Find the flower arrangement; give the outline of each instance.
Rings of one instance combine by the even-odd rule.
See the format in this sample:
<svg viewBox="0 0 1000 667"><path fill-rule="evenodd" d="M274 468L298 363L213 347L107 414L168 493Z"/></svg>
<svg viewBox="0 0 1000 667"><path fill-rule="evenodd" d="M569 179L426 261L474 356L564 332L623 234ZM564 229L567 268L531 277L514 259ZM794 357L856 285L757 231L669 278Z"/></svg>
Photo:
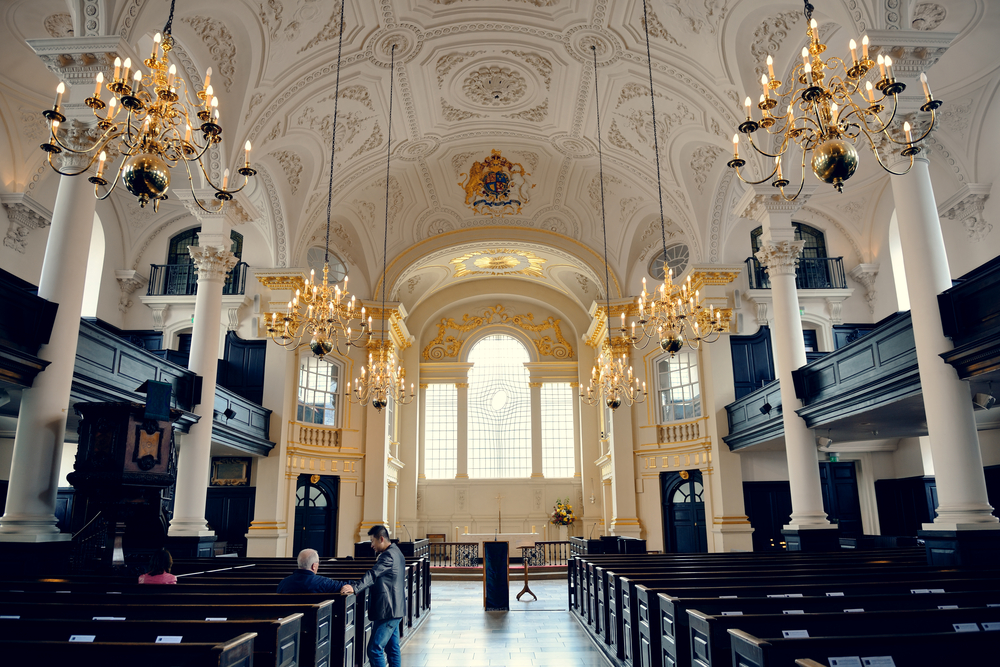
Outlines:
<svg viewBox="0 0 1000 667"><path fill-rule="evenodd" d="M566 526L570 525L575 521L575 517L573 513L572 506L568 504L568 498L567 502L557 499L554 509L550 517L550 523L555 525Z"/></svg>

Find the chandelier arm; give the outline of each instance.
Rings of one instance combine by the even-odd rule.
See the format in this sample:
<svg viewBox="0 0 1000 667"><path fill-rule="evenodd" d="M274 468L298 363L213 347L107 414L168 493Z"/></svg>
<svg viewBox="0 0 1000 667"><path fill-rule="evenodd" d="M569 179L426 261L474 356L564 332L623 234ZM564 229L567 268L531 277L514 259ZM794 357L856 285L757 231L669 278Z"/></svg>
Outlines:
<svg viewBox="0 0 1000 667"><path fill-rule="evenodd" d="M878 152L878 151L873 142L871 142L872 152L873 152L878 163L885 171L893 175L904 175L908 173L912 167L913 163L913 154L909 154L909 166L904 171L900 172L895 171L886 166Z"/></svg>
<svg viewBox="0 0 1000 667"><path fill-rule="evenodd" d="M903 142L910 145L922 142L922 141L928 137L934 126L935 122L935 112L932 108L930 111L931 118L927 128L923 134L919 137L909 142Z"/></svg>
<svg viewBox="0 0 1000 667"><path fill-rule="evenodd" d="M757 146L753 139L752 133L747 133L748 138L750 142L752 148L757 151L757 153L766 157L772 158L776 158L782 156L786 152L787 148L787 143L783 141L782 143L785 147L783 150L777 153L773 154L766 151Z"/></svg>
<svg viewBox="0 0 1000 667"><path fill-rule="evenodd" d="M775 166L771 173L762 179L758 181L747 180L740 174L739 167L735 167L737 175L742 182L752 185L761 184L766 182L770 180L777 172L777 166Z"/></svg>
<svg viewBox="0 0 1000 667"><path fill-rule="evenodd" d="M95 183L95 198L96 196L99 202L107 199L115 189L121 180L122 172L123 174L125 160L123 159L116 171L115 178L112 182L111 186L103 196L97 195L99 183Z"/></svg>
<svg viewBox="0 0 1000 667"><path fill-rule="evenodd" d="M64 172L53 164L52 157L55 153L47 153L47 158L51 168L57 173L63 176L77 176L87 171L93 164L96 160L97 156L92 157L89 161L88 164L79 171L75 172Z"/></svg>
<svg viewBox="0 0 1000 667"><path fill-rule="evenodd" d="M794 196L790 197L786 196L784 190L784 186L779 186L779 190L784 201L795 201L796 199L801 193L803 189L805 180L804 163L803 164L803 168L802 177L800 181L800 184Z"/></svg>
<svg viewBox="0 0 1000 667"><path fill-rule="evenodd" d="M57 132L52 131L50 126L50 137L58 147L67 152L77 155L82 155L89 154L96 151L100 147L104 147L120 135L110 134L114 128L110 128L89 147L82 149L74 148L63 142L58 136ZM62 174L65 175L76 175L74 174Z"/></svg>

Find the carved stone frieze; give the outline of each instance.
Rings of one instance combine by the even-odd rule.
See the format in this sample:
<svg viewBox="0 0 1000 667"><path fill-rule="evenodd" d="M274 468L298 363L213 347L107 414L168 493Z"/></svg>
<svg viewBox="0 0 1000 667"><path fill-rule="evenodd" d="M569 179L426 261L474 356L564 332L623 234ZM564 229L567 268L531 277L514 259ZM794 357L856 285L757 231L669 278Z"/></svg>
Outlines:
<svg viewBox="0 0 1000 667"><path fill-rule="evenodd" d="M51 212L46 210L24 193L0 195L0 200L6 210L9 223L7 232L3 242L4 246L21 253L25 253L29 233L33 230L48 227L51 223Z"/></svg>
<svg viewBox="0 0 1000 667"><path fill-rule="evenodd" d="M47 68L68 85L87 85L92 87L95 76L99 72L107 73L108 69L113 67L113 60L123 52L122 40L117 36L107 36L93 37L85 36L36 39L26 40L28 44ZM81 105L83 110L90 116L90 110Z"/></svg>
<svg viewBox="0 0 1000 667"><path fill-rule="evenodd" d="M284 171L285 177L292 194L296 194L301 184L301 176L303 168L301 159L298 154L293 151L285 150L270 152L269 155L275 159Z"/></svg>
<svg viewBox="0 0 1000 667"><path fill-rule="evenodd" d="M121 291L118 308L121 313L125 314L132 305L131 295L146 283L146 278L133 269L128 269L124 270L115 270L115 276Z"/></svg>
<svg viewBox="0 0 1000 667"><path fill-rule="evenodd" d="M474 103L486 106L509 106L518 102L527 93L527 81L522 73L510 67L498 65L488 66L484 65L468 74L462 84L462 89L468 99Z"/></svg>
<svg viewBox="0 0 1000 667"><path fill-rule="evenodd" d="M641 20L643 28L647 29L650 37L661 39L672 45L684 48L682 44L670 34L662 23L653 11L651 9L647 10L648 16L648 22L645 17Z"/></svg>
<svg viewBox="0 0 1000 667"><path fill-rule="evenodd" d="M459 323L451 318L442 318L437 325L438 334L423 350L422 359L432 361L439 361L457 356L467 336L462 335L491 324L503 324L519 328L529 335L540 357L550 356L559 359L572 359L574 355L572 344L564 338L560 328L560 320L550 316L544 322L536 324L532 313L518 314L510 314L502 304L484 309L480 314L465 314ZM459 331L459 336L448 335L449 330ZM551 335L543 333L551 329Z"/></svg>
<svg viewBox="0 0 1000 667"><path fill-rule="evenodd" d="M864 286L866 290L866 299L871 313L874 314L877 293L875 289L875 284L879 269L879 264L858 264L848 273L853 279Z"/></svg>
<svg viewBox="0 0 1000 667"><path fill-rule="evenodd" d="M717 146L711 145L702 145L694 151L690 165L692 172L694 175L694 180L699 192L704 192L704 186L707 180L709 174L716 161L725 151Z"/></svg>
<svg viewBox="0 0 1000 667"><path fill-rule="evenodd" d="M803 17L801 11L781 12L764 20L755 30L750 48L751 56L757 65L755 71L758 77L765 72L766 68L765 62L768 55L775 56L790 33L801 29L797 24Z"/></svg>
<svg viewBox="0 0 1000 667"><path fill-rule="evenodd" d="M216 64L219 75L224 83L227 92L231 92L235 76L235 64L237 60L237 49L232 35L227 25L222 21L209 17L197 16L185 17L180 20L188 24L202 40Z"/></svg>
<svg viewBox="0 0 1000 667"><path fill-rule="evenodd" d="M930 31L935 29L943 22L947 15L947 10L941 5L934 3L921 3L916 5L912 13L911 20L911 27L916 30Z"/></svg>
<svg viewBox="0 0 1000 667"><path fill-rule="evenodd" d="M548 112L548 98L541 104L520 112L509 114L504 114L503 117L528 121L531 122L541 122L546 119Z"/></svg>
<svg viewBox="0 0 1000 667"><path fill-rule="evenodd" d="M969 238L975 242L982 242L991 231L993 227L983 216L986 201L989 197L990 186L982 184L966 184L958 193L942 204L941 209L941 217L951 221L957 221L961 223Z"/></svg>
<svg viewBox="0 0 1000 667"><path fill-rule="evenodd" d="M957 35L953 33L947 33L912 30L890 30L870 30L868 34L871 41L869 53L872 60L881 54L892 56L894 70L897 79L915 79L919 74L930 70L945 53Z"/></svg>

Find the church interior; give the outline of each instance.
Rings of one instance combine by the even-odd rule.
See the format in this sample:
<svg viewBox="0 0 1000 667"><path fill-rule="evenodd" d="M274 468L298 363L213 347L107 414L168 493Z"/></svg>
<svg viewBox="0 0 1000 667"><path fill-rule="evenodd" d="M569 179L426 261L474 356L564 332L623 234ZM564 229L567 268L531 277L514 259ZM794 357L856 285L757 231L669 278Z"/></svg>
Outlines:
<svg viewBox="0 0 1000 667"><path fill-rule="evenodd" d="M101 404L132 405L136 444L157 400L176 456L174 481L145 497L148 512L127 522L125 551L167 544L175 556L291 557L307 546L326 556L349 556L377 523L399 540L477 545L501 535L541 542L634 538L659 553L805 551L847 544L925 544L945 562L970 563L1000 536L994 509L1000 501L1000 324L996 324L1000 199L990 196L999 170L1000 6L987 0L816 0L812 3L735 0L310 0L10 0L0 22L0 194L7 225L1 251L3 319L0 330L0 554L10 559L66 559L79 537L116 526L97 515L88 469L101 445ZM189 108L186 127L153 103ZM136 475L161 461L135 452ZM572 510L573 522L553 520L559 503ZM833 88L855 93L831 110ZM841 137L820 144L810 133Z"/></svg>

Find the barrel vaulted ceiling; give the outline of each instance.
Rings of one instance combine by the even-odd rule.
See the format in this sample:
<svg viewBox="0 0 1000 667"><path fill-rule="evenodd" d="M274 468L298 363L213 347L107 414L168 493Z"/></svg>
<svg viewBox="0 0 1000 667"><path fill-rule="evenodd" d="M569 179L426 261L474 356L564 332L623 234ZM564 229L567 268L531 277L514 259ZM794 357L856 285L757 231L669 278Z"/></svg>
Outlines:
<svg viewBox="0 0 1000 667"><path fill-rule="evenodd" d="M458 279L504 273L502 257L486 272L457 275L455 260L478 250L524 251L545 258L538 275L508 271L529 280L544 280L583 303L603 292L602 241L592 46L596 48L609 256L612 270L633 293L636 281L661 244L642 0L346 0L336 153L331 247L371 291L378 282L382 264L391 45L396 45L391 168L388 181L390 289L401 301ZM219 98L225 139L213 169L235 164L249 138L260 175L239 201L242 217L261 234L273 267L303 267L308 249L323 243L335 90L339 0L176 0L175 59L189 81L199 82L210 65ZM772 54L779 74L794 65L806 35L801 3L763 0L648 0L666 242L688 244L692 262L722 262L740 188L726 164L744 95L756 95L763 59ZM879 28L911 28L958 35L951 47L929 70L937 95L949 100L935 136L935 175L944 178L948 195L964 182L992 182L998 168L996 132L984 134L983 126L999 115L993 98L1000 78L1000 4L987 0L814 0L822 37L845 56L848 39ZM0 117L2 121L0 190L22 192L47 178L38 146L46 130L37 111L48 105L57 80L24 40L87 34L119 35L134 53L144 53L166 18L170 3L165 0L6 0L0 4ZM823 217L849 237L859 261L869 261L873 218L888 181L869 158L841 196L824 186L810 202L811 215ZM466 203L465 183L472 167L496 150L520 169L521 210L499 217L477 214ZM129 261L139 257L150 236L186 211L173 200L155 214L117 196L113 201ZM73 11L88 18L74 23Z"/></svg>

